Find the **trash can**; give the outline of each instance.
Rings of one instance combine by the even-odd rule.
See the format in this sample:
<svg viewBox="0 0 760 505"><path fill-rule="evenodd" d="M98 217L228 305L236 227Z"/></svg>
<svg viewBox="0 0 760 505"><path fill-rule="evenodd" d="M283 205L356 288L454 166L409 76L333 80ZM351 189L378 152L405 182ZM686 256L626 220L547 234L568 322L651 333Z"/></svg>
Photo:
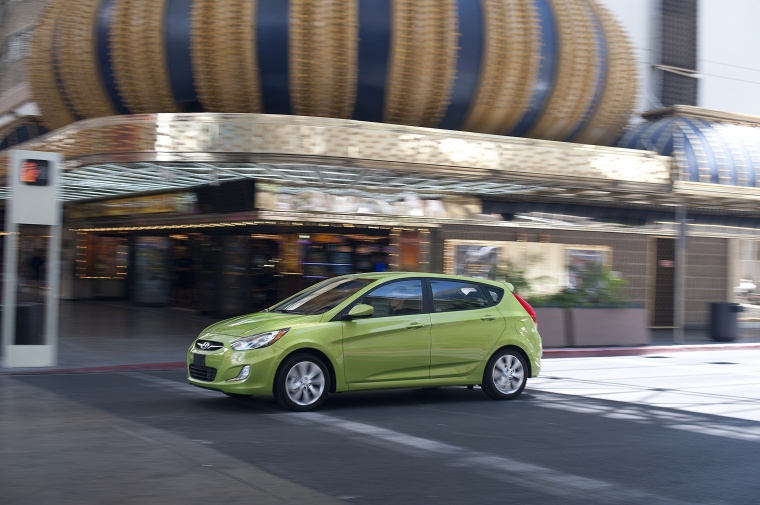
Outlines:
<svg viewBox="0 0 760 505"><path fill-rule="evenodd" d="M730 342L738 339L738 329L737 314L743 311L743 307L737 303L720 302L720 303L710 303L710 336L714 341Z"/></svg>
<svg viewBox="0 0 760 505"><path fill-rule="evenodd" d="M25 303L23 302L16 305L15 337L13 343L15 345L44 345L43 326L44 317L43 310L43 304L39 303ZM0 303L0 324L2 324L2 313L3 307Z"/></svg>

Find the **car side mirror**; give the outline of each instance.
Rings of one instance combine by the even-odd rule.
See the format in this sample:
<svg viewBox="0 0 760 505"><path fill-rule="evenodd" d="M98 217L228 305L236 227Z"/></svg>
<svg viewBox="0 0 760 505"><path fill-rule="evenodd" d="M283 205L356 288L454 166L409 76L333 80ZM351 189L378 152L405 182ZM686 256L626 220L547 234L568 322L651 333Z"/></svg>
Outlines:
<svg viewBox="0 0 760 505"><path fill-rule="evenodd" d="M347 315L348 319L362 318L371 317L374 313L374 309L371 305L365 304L358 304L351 308L351 309Z"/></svg>

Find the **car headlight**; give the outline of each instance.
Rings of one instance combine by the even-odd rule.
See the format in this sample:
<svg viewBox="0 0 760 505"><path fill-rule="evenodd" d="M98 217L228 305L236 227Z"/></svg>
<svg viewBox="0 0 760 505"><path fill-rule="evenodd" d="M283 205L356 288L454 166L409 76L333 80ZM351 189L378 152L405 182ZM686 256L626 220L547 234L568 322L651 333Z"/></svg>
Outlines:
<svg viewBox="0 0 760 505"><path fill-rule="evenodd" d="M285 328L248 336L234 341L229 345L233 350L242 351L256 349L268 346L272 344L278 340L289 331L290 328Z"/></svg>

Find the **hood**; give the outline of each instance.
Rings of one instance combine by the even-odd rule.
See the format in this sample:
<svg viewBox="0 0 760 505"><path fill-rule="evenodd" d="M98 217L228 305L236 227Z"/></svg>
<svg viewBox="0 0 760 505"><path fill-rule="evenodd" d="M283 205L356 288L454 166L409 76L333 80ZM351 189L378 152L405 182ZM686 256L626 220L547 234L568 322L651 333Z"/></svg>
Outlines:
<svg viewBox="0 0 760 505"><path fill-rule="evenodd" d="M261 332L283 328L306 322L316 322L320 320L323 315L303 315L269 312L258 312L228 319L215 323L203 330L199 338L209 338L213 335L225 335L235 337L246 336Z"/></svg>

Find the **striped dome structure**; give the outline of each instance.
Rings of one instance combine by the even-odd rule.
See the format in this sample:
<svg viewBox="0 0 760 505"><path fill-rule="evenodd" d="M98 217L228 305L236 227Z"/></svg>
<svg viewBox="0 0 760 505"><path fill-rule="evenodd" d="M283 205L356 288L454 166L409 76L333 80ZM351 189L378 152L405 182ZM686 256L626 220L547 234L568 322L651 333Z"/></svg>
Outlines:
<svg viewBox="0 0 760 505"><path fill-rule="evenodd" d="M673 156L677 165L677 177L683 181L750 187L760 187L760 119L685 106L675 106L670 108L651 112L646 115L650 120L627 131L617 143L618 147L655 151L663 156Z"/></svg>
<svg viewBox="0 0 760 505"><path fill-rule="evenodd" d="M554 140L610 145L620 134L632 112L637 93L636 66L629 39L607 10L593 0L51 0L35 30L27 76L47 126L52 130L81 119L113 115L170 112L219 112L284 114L329 117Z"/></svg>

